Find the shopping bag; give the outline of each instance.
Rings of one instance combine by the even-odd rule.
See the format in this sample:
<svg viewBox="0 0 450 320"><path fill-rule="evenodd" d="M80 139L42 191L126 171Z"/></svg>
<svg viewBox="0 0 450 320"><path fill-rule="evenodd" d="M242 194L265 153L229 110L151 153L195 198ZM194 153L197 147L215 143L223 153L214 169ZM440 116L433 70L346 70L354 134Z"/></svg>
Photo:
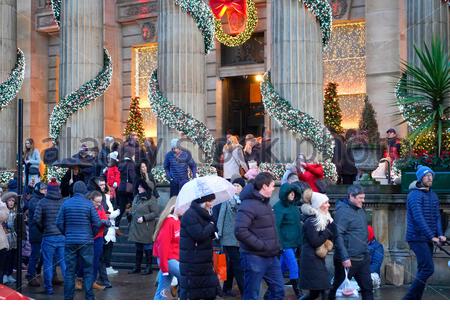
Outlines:
<svg viewBox="0 0 450 320"><path fill-rule="evenodd" d="M345 268L345 278L344 280L337 290L336 295L336 297L338 297L346 299L355 299L359 298L359 295L357 287L349 280L348 275L348 268Z"/></svg>
<svg viewBox="0 0 450 320"><path fill-rule="evenodd" d="M394 261L393 263L388 263L386 266L386 283L391 284L398 287L398 286L402 286L404 283L404 275L405 273L404 266Z"/></svg>
<svg viewBox="0 0 450 320"><path fill-rule="evenodd" d="M220 281L225 281L227 278L227 273L226 258L225 254L220 251L214 251L213 256L213 258L214 270L218 277Z"/></svg>

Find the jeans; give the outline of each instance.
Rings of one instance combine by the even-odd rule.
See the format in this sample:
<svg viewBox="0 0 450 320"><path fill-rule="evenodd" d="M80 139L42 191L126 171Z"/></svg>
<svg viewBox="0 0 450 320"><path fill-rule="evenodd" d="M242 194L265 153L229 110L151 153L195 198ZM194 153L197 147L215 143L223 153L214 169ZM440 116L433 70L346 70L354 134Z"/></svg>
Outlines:
<svg viewBox="0 0 450 320"><path fill-rule="evenodd" d="M161 271L159 271L158 276L158 286L155 293L154 300L166 300L166 297L162 294L165 289L166 291L170 288L173 277L180 278L180 276L179 261L178 261L174 259L169 259L168 262L169 271L169 275L163 275ZM158 260L158 266L159 264L159 258Z"/></svg>
<svg viewBox="0 0 450 320"><path fill-rule="evenodd" d="M59 264L63 277L65 277L66 267L64 255L64 241L65 237L61 235L59 236L49 236L43 237L42 242L42 254L44 262L44 283L45 289L47 293L52 294L53 290L52 282L54 273L54 267Z"/></svg>
<svg viewBox="0 0 450 320"><path fill-rule="evenodd" d="M244 293L243 300L258 300L260 297L260 289L262 280L265 280L268 285L267 298L269 300L284 300L284 286L280 263L278 257L263 257L244 252L241 252L241 266L244 271Z"/></svg>
<svg viewBox="0 0 450 320"><path fill-rule="evenodd" d="M433 244L426 242L409 242L409 245L412 251L415 253L417 262L417 272L414 280L409 289L403 300L421 300L425 288L426 282L434 273L433 252Z"/></svg>
<svg viewBox="0 0 450 320"><path fill-rule="evenodd" d="M177 196L179 192L183 186L184 184L188 182L188 180L180 180L182 181L175 180L171 180L170 183L170 197Z"/></svg>
<svg viewBox="0 0 450 320"><path fill-rule="evenodd" d="M242 297L244 290L244 274L240 264L240 258L239 247L228 246L224 246L223 249L226 256L227 270L227 279L223 285L223 291L231 291L233 284L233 278L235 278L238 285L239 290Z"/></svg>
<svg viewBox="0 0 450 320"><path fill-rule="evenodd" d="M94 300L95 298L92 286L94 281L93 270L94 250L94 246L91 244L87 244L83 245L65 245L65 251L66 273L64 279L64 300L73 300L74 296L75 286L75 277L77 262L77 258L80 257L82 261L83 271L84 277L85 299L88 300Z"/></svg>
<svg viewBox="0 0 450 320"><path fill-rule="evenodd" d="M370 272L370 256L368 253L363 260L351 260L352 267L349 269L348 276L350 280L353 276L358 284L361 290L361 295L363 300L373 300L373 285ZM335 273L334 279L333 286L329 293L329 299L333 301L336 297L336 292L339 287L345 279L345 270L342 264L342 260L334 259L334 263Z"/></svg>
<svg viewBox="0 0 450 320"><path fill-rule="evenodd" d="M281 265L285 264L288 268L289 272L289 278L292 279L298 279L299 277L299 269L295 254L295 249L293 248L286 248L288 249L284 249L282 254L280 260Z"/></svg>
<svg viewBox="0 0 450 320"><path fill-rule="evenodd" d="M96 280L99 272L100 262L103 252L103 243L104 241L102 237L100 237L95 239L94 240L94 254L93 269L94 275L93 273L94 278L94 282Z"/></svg>
<svg viewBox="0 0 450 320"><path fill-rule="evenodd" d="M41 243L31 243L31 252L30 256L29 261L26 278L30 281L31 280L36 277L36 270L40 271L39 268L38 264L41 264L42 262L43 257L41 257Z"/></svg>

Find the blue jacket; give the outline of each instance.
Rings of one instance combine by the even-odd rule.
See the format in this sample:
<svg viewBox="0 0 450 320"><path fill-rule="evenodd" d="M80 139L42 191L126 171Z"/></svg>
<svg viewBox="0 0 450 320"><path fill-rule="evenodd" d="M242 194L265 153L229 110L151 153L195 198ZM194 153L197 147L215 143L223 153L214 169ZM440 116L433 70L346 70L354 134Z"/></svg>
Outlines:
<svg viewBox="0 0 450 320"><path fill-rule="evenodd" d="M44 198L45 195L40 192L35 190L29 202L28 203L28 207L29 235L29 239L30 243L41 243L42 241L42 234L38 227L37 226L34 221L35 211L36 213L36 208L40 200Z"/></svg>
<svg viewBox="0 0 450 320"><path fill-rule="evenodd" d="M75 244L80 245L89 244L93 244L93 239L102 223L99 218L98 214L93 205L92 202L87 199L81 194L77 194L64 202L59 211L56 224L58 228L65 237L65 244L70 245Z"/></svg>
<svg viewBox="0 0 450 320"><path fill-rule="evenodd" d="M442 236L443 234L439 209L439 199L435 192L421 188L417 186L417 181L415 181L410 184L409 193L407 199L407 222L406 241L412 241L429 242L434 237Z"/></svg>
<svg viewBox="0 0 450 320"><path fill-rule="evenodd" d="M42 232L44 237L53 236L57 236L61 235L61 231L59 229L56 224L57 217L60 209L64 201L59 191L58 192L49 190L45 198L40 201L37 206L33 221Z"/></svg>
<svg viewBox="0 0 450 320"><path fill-rule="evenodd" d="M171 151L166 154L164 162L164 168L167 176L169 180L173 180L177 182L180 182L189 180L188 173L188 169L190 168L195 179L196 175L197 167L195 161L194 161L190 152L186 150L182 150L180 154L177 156L174 151Z"/></svg>
<svg viewBox="0 0 450 320"><path fill-rule="evenodd" d="M370 268L370 272L372 273L376 273L380 275L381 271L381 267L383 262L384 256L384 248L382 244L375 239L374 239L368 243L368 247L370 256L371 257Z"/></svg>

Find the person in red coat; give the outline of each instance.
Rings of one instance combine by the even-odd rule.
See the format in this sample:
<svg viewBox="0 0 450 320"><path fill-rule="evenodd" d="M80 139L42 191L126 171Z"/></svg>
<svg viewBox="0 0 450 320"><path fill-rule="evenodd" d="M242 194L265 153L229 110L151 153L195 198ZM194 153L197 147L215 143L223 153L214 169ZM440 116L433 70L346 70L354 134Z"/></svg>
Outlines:
<svg viewBox="0 0 450 320"><path fill-rule="evenodd" d="M108 168L106 172L106 176L108 187L109 187L111 200L114 200L116 197L116 190L120 183L120 172L117 165L118 163L118 152L116 151L111 153L110 153L108 157L109 157L110 161L108 165Z"/></svg>
<svg viewBox="0 0 450 320"><path fill-rule="evenodd" d="M169 298L171 282L174 276L179 280L180 274L179 264L180 242L180 216L174 213L174 206L176 201L176 197L172 197L168 202L160 217L155 230L154 236L153 255L157 257L160 270L158 277L158 286L153 300L165 300Z"/></svg>
<svg viewBox="0 0 450 320"><path fill-rule="evenodd" d="M321 192L317 186L316 182L319 180L324 178L324 172L323 168L321 164L308 163L305 156L303 154L299 154L297 158L297 173L300 181L306 182L311 188L314 192Z"/></svg>

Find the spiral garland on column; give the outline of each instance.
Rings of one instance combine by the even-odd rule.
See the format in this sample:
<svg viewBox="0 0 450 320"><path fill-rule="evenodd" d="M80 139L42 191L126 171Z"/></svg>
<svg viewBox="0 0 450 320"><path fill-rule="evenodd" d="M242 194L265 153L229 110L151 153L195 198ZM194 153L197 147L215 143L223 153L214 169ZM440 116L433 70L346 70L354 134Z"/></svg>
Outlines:
<svg viewBox="0 0 450 320"><path fill-rule="evenodd" d="M151 107L154 113L161 122L171 128L184 133L192 142L198 145L205 155L205 161L207 164L211 164L213 160L213 155L215 140L204 123L196 119L190 114L186 113L182 110L171 103L165 98L159 88L157 74L157 70L155 70L152 75L149 82L149 92L148 94Z"/></svg>
<svg viewBox="0 0 450 320"><path fill-rule="evenodd" d="M17 60L15 65L7 79L2 83L0 85L0 111L2 110L14 99L21 88L23 83L25 71L25 58L23 52L19 49L17 49Z"/></svg>
<svg viewBox="0 0 450 320"><path fill-rule="evenodd" d="M299 0L311 13L315 15L320 27L322 34L322 43L325 48L331 39L332 21L332 10L328 0Z"/></svg>
<svg viewBox="0 0 450 320"><path fill-rule="evenodd" d="M175 3L185 12L191 16L197 25L202 34L204 39L205 51L204 53L207 54L214 48L214 17L208 5L202 0L175 0Z"/></svg>
<svg viewBox="0 0 450 320"><path fill-rule="evenodd" d="M319 151L323 154L324 161L322 164L327 177L334 181L336 177L336 171L334 166L330 160L333 156L334 150L334 138L325 126L311 116L292 107L290 103L279 95L271 82L270 73L267 71L261 84L261 92L264 106L271 117L278 121L281 126L307 140Z"/></svg>
<svg viewBox="0 0 450 320"><path fill-rule="evenodd" d="M108 50L104 47L104 64L103 68L95 78L85 83L77 90L69 94L60 101L54 108L49 120L50 136L53 141L55 141L59 138L62 128L70 116L88 105L93 101L104 94L104 93L111 83L113 69L112 68L112 60ZM51 0L52 10L57 24L60 28L61 10L61 0Z"/></svg>

